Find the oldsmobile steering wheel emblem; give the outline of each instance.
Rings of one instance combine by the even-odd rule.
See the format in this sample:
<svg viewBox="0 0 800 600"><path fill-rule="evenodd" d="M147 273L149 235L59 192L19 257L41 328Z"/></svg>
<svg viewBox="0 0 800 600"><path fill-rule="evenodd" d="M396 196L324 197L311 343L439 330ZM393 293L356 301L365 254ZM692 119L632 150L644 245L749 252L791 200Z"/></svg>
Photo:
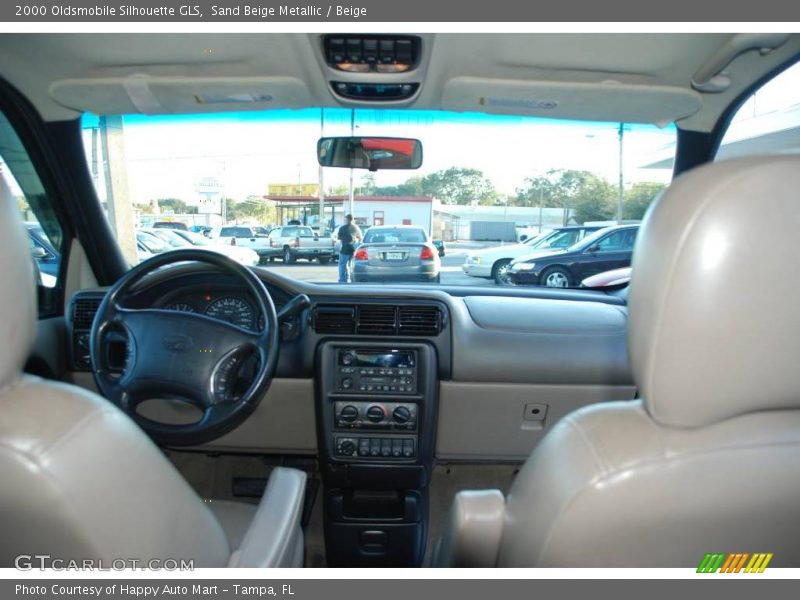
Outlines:
<svg viewBox="0 0 800 600"><path fill-rule="evenodd" d="M187 335L177 334L173 334L167 336L162 339L163 344L166 349L173 352L184 352L192 348L194 345L193 339Z"/></svg>

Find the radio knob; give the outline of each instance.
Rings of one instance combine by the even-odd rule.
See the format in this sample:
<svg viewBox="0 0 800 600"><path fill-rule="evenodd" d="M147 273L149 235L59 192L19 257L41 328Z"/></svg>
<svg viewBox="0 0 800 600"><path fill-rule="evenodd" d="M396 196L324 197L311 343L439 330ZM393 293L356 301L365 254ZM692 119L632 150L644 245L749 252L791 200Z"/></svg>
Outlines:
<svg viewBox="0 0 800 600"><path fill-rule="evenodd" d="M345 440L341 442L339 450L341 455L349 456L353 455L356 449L355 443L350 440Z"/></svg>
<svg viewBox="0 0 800 600"><path fill-rule="evenodd" d="M341 387L344 389L350 389L352 386L352 379L348 378L344 378L341 382Z"/></svg>
<svg viewBox="0 0 800 600"><path fill-rule="evenodd" d="M343 355L342 360L342 364L347 365L352 365L355 359L355 355L351 353L347 353Z"/></svg>
<svg viewBox="0 0 800 600"><path fill-rule="evenodd" d="M407 407L403 406L399 406L394 409L393 414L394 421L401 424L407 423L411 417L411 411Z"/></svg>
<svg viewBox="0 0 800 600"><path fill-rule="evenodd" d="M368 408L366 415L368 420L374 423L380 422L386 417L386 413L382 407L377 405L373 405Z"/></svg>
<svg viewBox="0 0 800 600"><path fill-rule="evenodd" d="M358 417L358 410L355 406L351 405L347 405L341 409L340 415L339 415L342 420L346 422L354 422Z"/></svg>

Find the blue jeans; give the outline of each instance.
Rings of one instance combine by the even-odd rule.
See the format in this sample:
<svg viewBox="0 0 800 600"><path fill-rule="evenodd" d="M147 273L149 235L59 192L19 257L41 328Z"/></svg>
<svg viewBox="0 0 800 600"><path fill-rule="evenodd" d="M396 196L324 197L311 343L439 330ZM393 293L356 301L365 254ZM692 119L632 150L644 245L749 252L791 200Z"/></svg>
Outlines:
<svg viewBox="0 0 800 600"><path fill-rule="evenodd" d="M340 253L339 256L338 266L339 272L339 283L348 283L349 269L350 263L353 257L353 254L346 254Z"/></svg>

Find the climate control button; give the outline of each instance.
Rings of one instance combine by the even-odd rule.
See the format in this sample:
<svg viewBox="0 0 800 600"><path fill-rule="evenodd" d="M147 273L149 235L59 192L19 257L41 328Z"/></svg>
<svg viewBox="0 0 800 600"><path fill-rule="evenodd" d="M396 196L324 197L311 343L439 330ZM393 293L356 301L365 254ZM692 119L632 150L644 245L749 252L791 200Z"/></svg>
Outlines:
<svg viewBox="0 0 800 600"><path fill-rule="evenodd" d="M384 420L386 413L383 407L377 405L373 405L368 408L366 412L366 416L368 420L374 423L378 423Z"/></svg>
<svg viewBox="0 0 800 600"><path fill-rule="evenodd" d="M395 422L401 424L405 424L410 420L411 416L411 411L405 406L399 406L394 409L392 416Z"/></svg>
<svg viewBox="0 0 800 600"><path fill-rule="evenodd" d="M355 406L351 405L347 405L341 409L339 416L341 420L350 423L354 422L359 416L358 410Z"/></svg>

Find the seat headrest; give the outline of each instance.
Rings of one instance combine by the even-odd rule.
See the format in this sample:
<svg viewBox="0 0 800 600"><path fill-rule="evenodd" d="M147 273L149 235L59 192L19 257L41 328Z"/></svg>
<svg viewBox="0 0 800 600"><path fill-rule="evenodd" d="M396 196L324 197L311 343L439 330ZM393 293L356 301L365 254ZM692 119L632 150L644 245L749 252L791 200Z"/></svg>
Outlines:
<svg viewBox="0 0 800 600"><path fill-rule="evenodd" d="M0 354L0 388L12 383L20 374L30 352L34 337L37 315L36 285L33 261L28 245L24 227L14 195L5 180L6 174L0 173L0 273L3 279L0 283L0 339L3 345L3 350Z"/></svg>
<svg viewBox="0 0 800 600"><path fill-rule="evenodd" d="M636 381L651 417L666 426L699 427L749 412L800 407L800 177L800 156L777 156L726 161L698 168L676 179L648 211L636 241L629 297L629 352Z"/></svg>

